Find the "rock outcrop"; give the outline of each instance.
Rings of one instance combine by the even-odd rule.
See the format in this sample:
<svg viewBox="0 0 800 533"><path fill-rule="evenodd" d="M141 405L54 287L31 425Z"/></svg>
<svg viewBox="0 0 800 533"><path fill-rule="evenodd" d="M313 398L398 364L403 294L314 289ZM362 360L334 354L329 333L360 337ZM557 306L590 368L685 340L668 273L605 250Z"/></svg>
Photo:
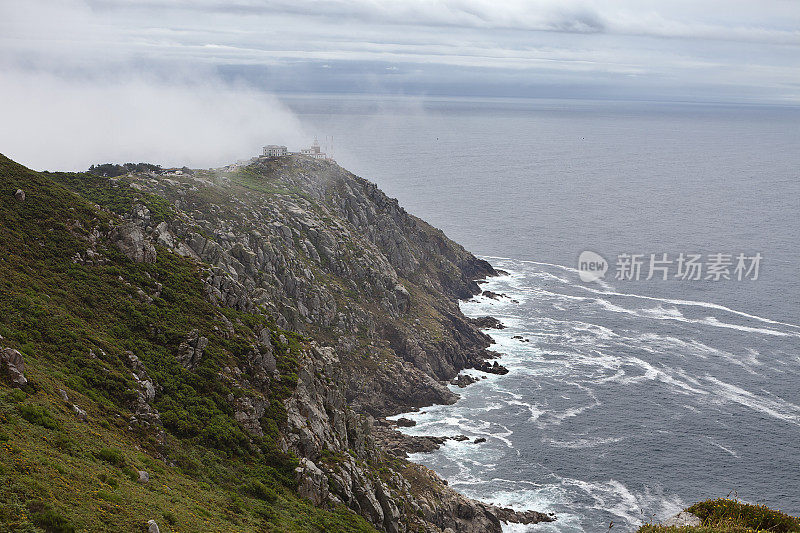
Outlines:
<svg viewBox="0 0 800 533"><path fill-rule="evenodd" d="M143 231L135 222L126 222L111 231L110 238L117 246L123 254L133 261L139 263L154 263L156 259L156 250Z"/></svg>
<svg viewBox="0 0 800 533"><path fill-rule="evenodd" d="M12 385L17 387L21 387L27 385L28 381L24 374L25 367L22 355L18 350L10 348L2 348L0 351L0 371L6 374Z"/></svg>
<svg viewBox="0 0 800 533"><path fill-rule="evenodd" d="M500 374L505 370L488 350L492 340L479 329L503 326L488 319L470 320L461 313L457 301L481 293L477 280L494 274L494 270L424 222L406 213L395 200L385 196L375 185L329 163L296 156L255 162L244 171L225 174L211 172L158 180L143 176L129 184L137 191L156 195L171 202L175 216L157 223L147 207L139 204L108 234L112 242L134 262L155 262L159 247L198 261L208 299L219 307L266 315L279 327L303 334L302 353L296 370L297 384L285 403L286 421L280 432L280 446L300 458L296 473L299 493L319 506L345 505L384 532L500 532L502 522L527 523L552 519L539 513L501 509L465 498L426 468L402 460L409 452L433 450L447 440L427 437L411 439L400 434L383 417L426 406L454 402L458 397L446 386L451 379L463 386L474 378L457 377L462 369L473 368ZM219 374L246 394L228 398L235 418L250 435L261 437L271 383L280 378L272 344L286 346L287 338L272 339L265 329L237 361ZM158 388L134 354L127 355L138 389L132 423L158 426L158 413L150 406ZM193 329L179 346L174 356L189 372L197 368L209 348L209 339ZM233 324L222 315L214 329L224 336L233 331Z"/></svg>

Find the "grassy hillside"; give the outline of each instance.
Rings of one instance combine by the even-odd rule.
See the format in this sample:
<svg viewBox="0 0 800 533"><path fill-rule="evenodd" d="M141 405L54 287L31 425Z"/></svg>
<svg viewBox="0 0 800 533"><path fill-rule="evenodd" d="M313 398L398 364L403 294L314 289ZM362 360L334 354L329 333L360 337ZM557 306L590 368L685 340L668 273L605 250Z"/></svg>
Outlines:
<svg viewBox="0 0 800 533"><path fill-rule="evenodd" d="M117 218L135 200L147 204L156 217L170 217L170 210L159 199L126 189L104 190L87 174L59 175L57 180L85 193L88 199L74 194L47 174L30 171L0 156L0 348L15 348L23 354L28 385L19 390L0 380L0 531L136 531L152 518L166 531L373 531L365 521L346 509L320 510L296 496L294 474L296 459L279 451L275 437L285 417L281 400L291 394L296 378L297 354L305 341L302 337L276 328L262 316L213 306L205 296L199 265L159 248L156 263L133 263L102 237ZM281 379L274 379L267 395L269 406L263 425L264 438L246 433L233 416L230 399L255 392L240 390L220 377L220 369L243 359L262 329L269 331ZM166 433L131 419L139 390L131 369L130 354L137 356L159 389L152 406L159 412ZM210 340L199 366L188 371L174 357L179 345L195 329ZM105 259L91 264L73 260L91 247ZM151 480L144 485L138 482L138 470L148 471ZM25 201L15 199L17 188L25 191ZM109 206L109 212L98 208L94 202Z"/></svg>

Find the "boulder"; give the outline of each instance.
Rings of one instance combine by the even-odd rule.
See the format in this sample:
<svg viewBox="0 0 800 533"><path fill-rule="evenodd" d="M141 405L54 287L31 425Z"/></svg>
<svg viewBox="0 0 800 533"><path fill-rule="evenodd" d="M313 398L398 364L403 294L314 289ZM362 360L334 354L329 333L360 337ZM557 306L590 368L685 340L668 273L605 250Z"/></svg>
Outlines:
<svg viewBox="0 0 800 533"><path fill-rule="evenodd" d="M673 526L677 527L690 526L700 526L701 522L700 518L693 514L685 511L683 511L678 514L673 516L662 522L661 526Z"/></svg>
<svg viewBox="0 0 800 533"><path fill-rule="evenodd" d="M160 530L158 525L157 524L154 520L149 520L147 523L147 533L160 533Z"/></svg>
<svg viewBox="0 0 800 533"><path fill-rule="evenodd" d="M19 387L26 385L28 381L24 375L24 369L25 367L22 355L19 351L11 348L4 348L0 350L0 369L4 370L13 385Z"/></svg>
<svg viewBox="0 0 800 533"><path fill-rule="evenodd" d="M154 263L156 260L156 249L146 236L140 226L133 222L127 222L113 229L109 236L112 242L131 260L138 263Z"/></svg>
<svg viewBox="0 0 800 533"><path fill-rule="evenodd" d="M26 196L25 192L21 189L17 189L15 193L15 199L21 202L26 200Z"/></svg>
<svg viewBox="0 0 800 533"><path fill-rule="evenodd" d="M150 480L148 472L144 471L138 471L138 477L137 482L141 484L147 484Z"/></svg>
<svg viewBox="0 0 800 533"><path fill-rule="evenodd" d="M269 401L256 398L244 397L236 399L234 417L242 426L247 432L254 436L263 436L263 431L261 427L260 421L269 405Z"/></svg>
<svg viewBox="0 0 800 533"><path fill-rule="evenodd" d="M479 317L470 319L472 323L476 326L481 329L505 329L505 326L496 318L489 316L483 316Z"/></svg>
<svg viewBox="0 0 800 533"><path fill-rule="evenodd" d="M465 374L460 374L454 378L449 382L453 385L455 385L460 388L464 388L469 385L479 380L472 376Z"/></svg>
<svg viewBox="0 0 800 533"><path fill-rule="evenodd" d="M88 416L86 412L78 406L74 404L72 404L72 408L76 415L80 420L84 420L84 421L88 419Z"/></svg>
<svg viewBox="0 0 800 533"><path fill-rule="evenodd" d="M319 469L315 463L306 458L302 458L299 466L295 469L298 486L298 494L302 497L306 498L316 505L319 506L328 501L329 495L328 480L324 473Z"/></svg>
<svg viewBox="0 0 800 533"><path fill-rule="evenodd" d="M198 330L192 330L187 337L187 339L179 345L177 359L182 365L188 369L194 368L200 360L206 347L208 346L209 341L205 336L200 336Z"/></svg>

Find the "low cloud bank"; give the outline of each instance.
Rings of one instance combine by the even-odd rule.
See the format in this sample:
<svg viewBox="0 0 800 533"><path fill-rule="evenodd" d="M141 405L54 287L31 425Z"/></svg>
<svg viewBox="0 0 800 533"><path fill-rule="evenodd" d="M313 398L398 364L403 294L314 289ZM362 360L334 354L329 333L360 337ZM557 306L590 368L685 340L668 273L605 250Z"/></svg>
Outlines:
<svg viewBox="0 0 800 533"><path fill-rule="evenodd" d="M215 81L172 83L142 79L123 79L108 82L69 80L56 75L6 71L0 78L0 153L38 170L84 170L93 163L112 162L151 162L167 166L214 167L256 155L264 144L305 145L309 140L296 117L272 95Z"/></svg>

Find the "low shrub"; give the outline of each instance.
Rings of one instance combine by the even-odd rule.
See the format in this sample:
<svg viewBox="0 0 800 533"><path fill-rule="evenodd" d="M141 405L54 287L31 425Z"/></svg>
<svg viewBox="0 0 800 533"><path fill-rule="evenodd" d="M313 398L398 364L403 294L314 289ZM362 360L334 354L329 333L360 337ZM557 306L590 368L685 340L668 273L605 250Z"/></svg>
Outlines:
<svg viewBox="0 0 800 533"><path fill-rule="evenodd" d="M7 393L4 398L7 402L12 403L19 403L27 398L27 394L23 390L19 389L14 389Z"/></svg>
<svg viewBox="0 0 800 533"><path fill-rule="evenodd" d="M96 454L97 458L118 467L124 465L125 461L122 451L116 448L103 448Z"/></svg>
<svg viewBox="0 0 800 533"><path fill-rule="evenodd" d="M68 519L53 509L47 509L33 514L32 519L33 523L44 530L48 533L75 533L76 529Z"/></svg>
<svg viewBox="0 0 800 533"><path fill-rule="evenodd" d="M30 423L44 427L48 429L55 430L59 428L59 423L53 416L44 406L33 404L26 404L18 406L19 412L21 417Z"/></svg>
<svg viewBox="0 0 800 533"><path fill-rule="evenodd" d="M265 501L269 503L274 503L278 498L276 491L272 488L259 481L254 480L247 483L243 486L243 492L261 500Z"/></svg>

